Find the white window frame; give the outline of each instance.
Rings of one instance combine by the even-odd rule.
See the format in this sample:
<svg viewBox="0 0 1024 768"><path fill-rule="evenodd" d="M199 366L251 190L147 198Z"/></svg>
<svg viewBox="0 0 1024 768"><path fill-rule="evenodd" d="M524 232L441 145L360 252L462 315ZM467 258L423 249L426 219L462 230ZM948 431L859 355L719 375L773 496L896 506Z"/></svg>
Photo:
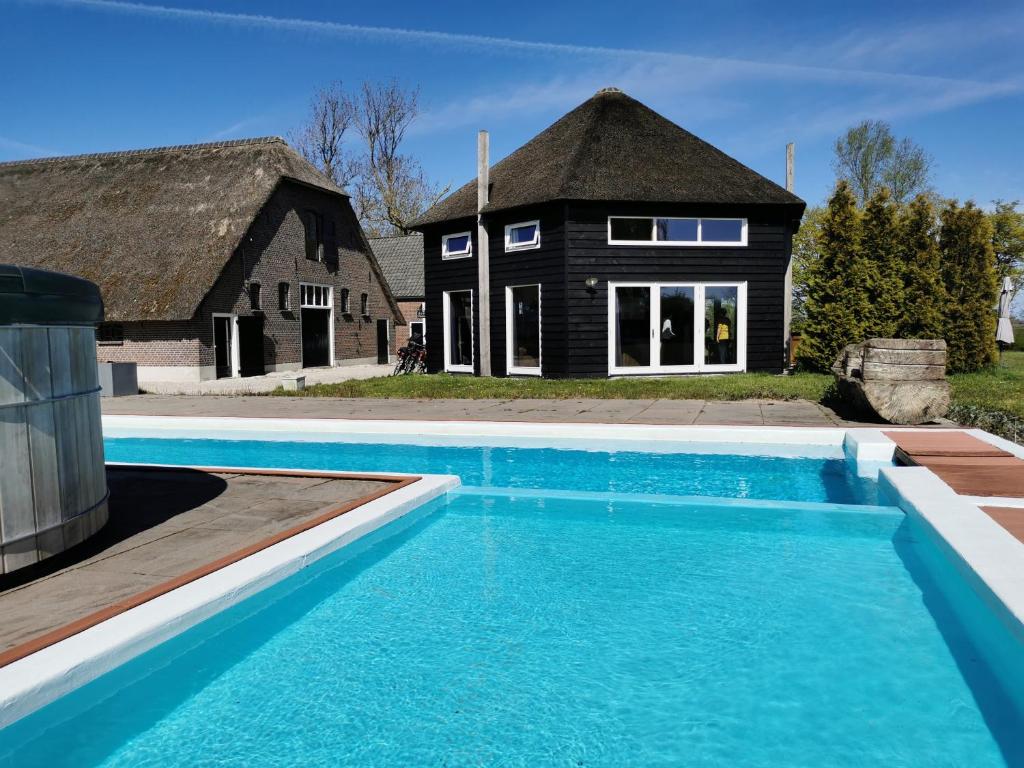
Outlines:
<svg viewBox="0 0 1024 768"><path fill-rule="evenodd" d="M302 344L302 309L311 309L328 310L329 314L328 324L329 334L329 366L333 367L336 363L335 344L335 314L333 286L317 283L299 282L299 309L300 331L299 337L300 343L300 359ZM326 304L320 305L306 303L302 302L303 287L314 288L319 287L327 292ZM302 366L305 367L305 361L301 360Z"/></svg>
<svg viewBox="0 0 1024 768"><path fill-rule="evenodd" d="M608 367L609 375L623 376L634 375L742 372L746 370L747 340L747 281L714 281L706 282L684 281L667 281L663 282L608 282ZM620 287L640 287L650 289L650 359L653 364L646 366L617 366L615 353L616 341L616 289ZM694 365L660 365L660 308L662 287L694 287ZM733 364L713 364L704 361L704 345L705 331L704 320L706 288L737 288L737 362Z"/></svg>
<svg viewBox="0 0 1024 768"><path fill-rule="evenodd" d="M421 342L425 344L426 338L425 327L425 320L414 320L408 322L409 328L409 339L414 338L413 327L417 325L421 326L420 337Z"/></svg>
<svg viewBox="0 0 1024 768"><path fill-rule="evenodd" d="M475 295L473 289L461 289L443 292L443 327L444 341L443 345L444 357L444 371L454 373L475 373L475 330L474 326L475 302ZM451 363L451 330L450 326L451 312L450 294L468 292L470 296L470 341L471 363L467 365L457 365Z"/></svg>
<svg viewBox="0 0 1024 768"><path fill-rule="evenodd" d="M609 245L636 245L660 247L746 247L748 243L748 222L747 218L708 216L704 217L686 216L641 216L609 215L607 221L607 241ZM697 220L697 240L687 241L673 241L657 240L657 220ZM651 240L618 240L612 238L611 227L611 219L651 220ZM702 241L702 224L704 219L719 221L737 221L742 222L741 241Z"/></svg>
<svg viewBox="0 0 1024 768"><path fill-rule="evenodd" d="M442 260L452 260L472 257L473 248L472 239L472 234L469 230L465 232L454 233L442 236ZM452 238L467 237L467 246L465 251L450 252L448 248L448 241Z"/></svg>
<svg viewBox="0 0 1024 768"><path fill-rule="evenodd" d="M230 337L231 353L230 358L231 374L231 378L236 378L240 377L240 354L238 346L239 339L238 316L230 313L212 313L212 318L214 334L214 347L216 344L216 323L218 318L226 318L230 319ZM214 363L214 375L216 378L216 352L215 350Z"/></svg>
<svg viewBox="0 0 1024 768"><path fill-rule="evenodd" d="M506 286L505 293L505 326L506 348L506 370L509 375L518 375L541 376L543 360L542 315L542 286L539 282ZM538 365L534 367L513 366L513 324L514 320L513 293L515 288L537 287L538 293Z"/></svg>
<svg viewBox="0 0 1024 768"><path fill-rule="evenodd" d="M540 247L540 224L539 220L534 220L505 225L505 252L510 252L537 249ZM535 226L535 235L533 241L525 243L513 244L510 241L511 230L528 226Z"/></svg>

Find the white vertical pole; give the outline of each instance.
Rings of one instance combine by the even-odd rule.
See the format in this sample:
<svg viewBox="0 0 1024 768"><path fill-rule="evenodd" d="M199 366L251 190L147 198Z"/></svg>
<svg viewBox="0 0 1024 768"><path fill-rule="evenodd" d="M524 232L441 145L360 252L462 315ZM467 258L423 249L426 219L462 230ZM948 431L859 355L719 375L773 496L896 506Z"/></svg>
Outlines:
<svg viewBox="0 0 1024 768"><path fill-rule="evenodd" d="M479 371L481 376L491 376L491 333L490 312L489 241L487 229L481 212L489 200L489 133L485 130L481 130L478 135L478 177L477 202L478 206L477 229L478 299L478 315L480 359Z"/></svg>
<svg viewBox="0 0 1024 768"><path fill-rule="evenodd" d="M792 283L793 279L792 256L790 256L784 279L784 327L783 331L784 349L784 369L789 367L792 344L791 324L792 319L793 287ZM792 193L794 189L794 164L795 144L791 142L786 144L786 189Z"/></svg>

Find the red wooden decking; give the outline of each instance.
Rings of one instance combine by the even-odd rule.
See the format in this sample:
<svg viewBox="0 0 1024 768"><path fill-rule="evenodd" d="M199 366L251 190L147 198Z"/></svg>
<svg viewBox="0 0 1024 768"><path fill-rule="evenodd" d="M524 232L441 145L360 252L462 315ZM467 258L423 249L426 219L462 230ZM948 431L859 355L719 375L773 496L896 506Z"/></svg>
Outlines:
<svg viewBox="0 0 1024 768"><path fill-rule="evenodd" d="M979 497L1024 498L1024 460L960 430L929 430L925 431L886 431L885 435L897 444L897 456L903 463L928 467L958 494ZM1002 507L994 506L981 508L1019 540L1024 542L1024 508Z"/></svg>

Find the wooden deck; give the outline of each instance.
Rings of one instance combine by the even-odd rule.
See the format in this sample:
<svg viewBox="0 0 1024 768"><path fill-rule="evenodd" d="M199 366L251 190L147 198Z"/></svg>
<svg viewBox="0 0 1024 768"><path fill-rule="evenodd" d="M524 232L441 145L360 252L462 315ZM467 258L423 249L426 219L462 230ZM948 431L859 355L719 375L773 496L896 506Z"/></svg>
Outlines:
<svg viewBox="0 0 1024 768"><path fill-rule="evenodd" d="M905 464L923 466L931 470L960 495L1024 500L1024 461L1010 453L960 430L894 431L884 433L897 444L896 458ZM1019 540L1024 542L1024 508L993 506L986 506L981 508Z"/></svg>

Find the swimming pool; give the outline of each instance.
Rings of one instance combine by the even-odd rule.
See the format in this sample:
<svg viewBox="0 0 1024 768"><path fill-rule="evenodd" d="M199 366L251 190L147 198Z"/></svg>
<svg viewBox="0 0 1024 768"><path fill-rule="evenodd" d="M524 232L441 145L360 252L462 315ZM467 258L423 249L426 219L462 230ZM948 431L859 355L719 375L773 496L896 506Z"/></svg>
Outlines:
<svg viewBox="0 0 1024 768"><path fill-rule="evenodd" d="M433 445L427 443L355 442L131 438L109 438L104 442L108 461L215 466L242 466L380 472L456 474L466 486L497 487L783 500L877 504L877 482L857 475L840 450L837 455L785 457L741 454L742 445L718 445L715 452L688 450L652 452L626 446L613 450L571 448L530 448L502 446Z"/></svg>
<svg viewBox="0 0 1024 768"><path fill-rule="evenodd" d="M785 459L714 452L572 451L541 449L419 446L121 438L108 441L108 459L170 463L355 469L459 472L467 484L170 640L0 731L0 765L573 765L760 765L1016 765L1024 761L1022 707L1007 682L1016 679L976 632L968 636L962 617L985 612L922 529L896 507L878 506L877 488L836 457Z"/></svg>

